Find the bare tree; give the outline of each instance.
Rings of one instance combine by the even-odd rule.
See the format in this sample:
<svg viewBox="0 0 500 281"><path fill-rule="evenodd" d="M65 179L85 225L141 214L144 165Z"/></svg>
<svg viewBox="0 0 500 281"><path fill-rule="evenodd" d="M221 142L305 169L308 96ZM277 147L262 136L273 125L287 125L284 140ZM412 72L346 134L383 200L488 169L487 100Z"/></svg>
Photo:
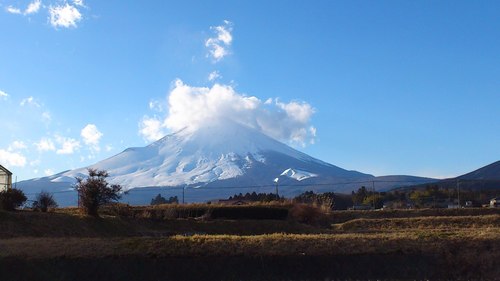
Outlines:
<svg viewBox="0 0 500 281"><path fill-rule="evenodd" d="M98 211L99 207L112 201L116 201L121 198L120 192L122 188L120 185L110 185L105 179L110 176L107 171L88 168L88 177L84 178L76 177L77 183L75 188L78 193L79 199L79 205L85 212L87 214L91 216L98 217Z"/></svg>
<svg viewBox="0 0 500 281"><path fill-rule="evenodd" d="M46 212L50 208L56 208L58 205L54 199L52 194L49 193L45 191L41 191L36 197L36 199L33 203L32 208L35 210L39 210L42 212Z"/></svg>

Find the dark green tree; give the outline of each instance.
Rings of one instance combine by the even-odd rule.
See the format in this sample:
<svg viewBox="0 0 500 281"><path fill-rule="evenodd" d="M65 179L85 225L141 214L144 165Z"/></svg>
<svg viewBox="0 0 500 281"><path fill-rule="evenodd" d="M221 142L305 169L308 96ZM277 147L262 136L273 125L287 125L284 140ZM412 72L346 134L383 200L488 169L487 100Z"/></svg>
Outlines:
<svg viewBox="0 0 500 281"><path fill-rule="evenodd" d="M27 199L23 191L20 190L15 188L11 188L0 192L0 209L11 211L14 210L22 205Z"/></svg>
<svg viewBox="0 0 500 281"><path fill-rule="evenodd" d="M368 192L365 186L360 187L357 192L352 191L352 199L354 205L359 204L363 203L363 202L368 195Z"/></svg>
<svg viewBox="0 0 500 281"><path fill-rule="evenodd" d="M167 202L167 201L163 196L162 198L161 194L159 194L154 198L152 199L150 205L155 205L166 204Z"/></svg>
<svg viewBox="0 0 500 281"><path fill-rule="evenodd" d="M169 204L178 204L179 202L178 197L176 196L172 196L171 198L170 196L167 202Z"/></svg>

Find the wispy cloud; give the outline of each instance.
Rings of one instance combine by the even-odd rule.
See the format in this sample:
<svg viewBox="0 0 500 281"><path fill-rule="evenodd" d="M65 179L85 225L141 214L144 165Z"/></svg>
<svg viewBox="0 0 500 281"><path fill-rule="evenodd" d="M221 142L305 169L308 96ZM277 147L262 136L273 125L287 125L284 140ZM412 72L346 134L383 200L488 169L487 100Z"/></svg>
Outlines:
<svg viewBox="0 0 500 281"><path fill-rule="evenodd" d="M0 91L0 100L6 100L9 96L7 93L1 90Z"/></svg>
<svg viewBox="0 0 500 281"><path fill-rule="evenodd" d="M0 149L0 162L7 166L24 167L26 164L26 157L21 154L22 153L12 152L2 149Z"/></svg>
<svg viewBox="0 0 500 281"><path fill-rule="evenodd" d="M151 141L155 141L161 138L165 135L165 128L162 123L162 122L159 117L152 117L144 116L142 120L140 121L139 126L139 133L144 139L145 140L149 142Z"/></svg>
<svg viewBox="0 0 500 281"><path fill-rule="evenodd" d="M24 16L35 14L39 12L42 6L42 4L41 0L33 0L33 1L29 3L25 10L23 11L19 8L15 7L11 5L6 8L6 11L9 13L13 14L26 15Z"/></svg>
<svg viewBox="0 0 500 281"><path fill-rule="evenodd" d="M55 146L53 141L49 138L43 138L38 142L34 143L34 144L39 152L50 151L55 151Z"/></svg>
<svg viewBox="0 0 500 281"><path fill-rule="evenodd" d="M218 71L214 71L210 73L208 77L209 82L210 81L214 81L220 78L222 78L222 77Z"/></svg>
<svg viewBox="0 0 500 281"><path fill-rule="evenodd" d="M20 103L20 106L26 106L28 105L33 106L39 108L41 107L41 104L36 101L34 97L30 96L30 97L22 99Z"/></svg>
<svg viewBox="0 0 500 281"><path fill-rule="evenodd" d="M23 141L17 140L11 143L8 148L8 151L14 151L27 149L27 148L26 144Z"/></svg>
<svg viewBox="0 0 500 281"><path fill-rule="evenodd" d="M22 11L18 8L12 6L8 6L6 9L7 12L13 14L22 14Z"/></svg>
<svg viewBox="0 0 500 281"><path fill-rule="evenodd" d="M78 9L74 6L66 3L62 5L50 6L49 9L49 17L50 23L54 28L61 27L68 28L73 27L77 28L77 23L82 20L82 15Z"/></svg>
<svg viewBox="0 0 500 281"><path fill-rule="evenodd" d="M30 3L24 12L25 15L28 15L38 13L41 7L41 0L34 0L34 1Z"/></svg>
<svg viewBox="0 0 500 281"><path fill-rule="evenodd" d="M45 169L44 172L45 176L49 176L54 174L54 171L53 170L49 168L50 169Z"/></svg>
<svg viewBox="0 0 500 281"><path fill-rule="evenodd" d="M151 100L149 103L149 108L152 110L159 112L163 112L163 106L162 102L161 102L157 100Z"/></svg>
<svg viewBox="0 0 500 281"><path fill-rule="evenodd" d="M42 9L47 11L49 23L55 28L76 28L78 23L84 18L81 12L81 8L89 8L85 5L83 0L74 0L70 2L67 0L50 0L48 5L43 5L41 0L34 0L28 4L28 5L24 11L21 9L10 5L5 8L6 12L26 16L33 15L39 13Z"/></svg>
<svg viewBox="0 0 500 281"><path fill-rule="evenodd" d="M75 0L73 1L74 5L82 7L85 7L84 1L82 0Z"/></svg>
<svg viewBox="0 0 500 281"><path fill-rule="evenodd" d="M223 25L209 27L215 33L213 37L208 38L205 42L205 46L208 48L209 56L213 58L215 62L219 61L230 53L229 48L231 44L233 39L232 34L232 22L225 20Z"/></svg>
<svg viewBox="0 0 500 281"><path fill-rule="evenodd" d="M56 136L56 142L62 147L55 152L58 154L72 154L81 147L80 142L74 139L60 136Z"/></svg>

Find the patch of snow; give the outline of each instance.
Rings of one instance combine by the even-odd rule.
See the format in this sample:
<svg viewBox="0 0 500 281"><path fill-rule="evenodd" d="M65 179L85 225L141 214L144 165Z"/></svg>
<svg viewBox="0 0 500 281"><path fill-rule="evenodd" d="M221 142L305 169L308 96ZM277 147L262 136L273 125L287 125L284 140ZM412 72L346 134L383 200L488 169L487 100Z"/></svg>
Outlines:
<svg viewBox="0 0 500 281"><path fill-rule="evenodd" d="M280 176L286 176L290 178L292 178L298 181L301 181L310 178L319 176L316 174L301 170L289 168L282 172Z"/></svg>

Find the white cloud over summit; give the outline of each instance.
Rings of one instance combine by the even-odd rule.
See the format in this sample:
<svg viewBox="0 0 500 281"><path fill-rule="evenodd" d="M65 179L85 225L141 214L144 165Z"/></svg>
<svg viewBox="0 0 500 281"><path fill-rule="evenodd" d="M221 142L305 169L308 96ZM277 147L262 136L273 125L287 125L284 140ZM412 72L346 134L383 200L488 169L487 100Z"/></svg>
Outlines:
<svg viewBox="0 0 500 281"><path fill-rule="evenodd" d="M273 98L263 101L254 96L247 96L236 92L232 86L216 84L211 87L194 87L184 84L181 80L177 80L168 96L168 114L162 118L145 116L140 123L140 133L147 141L154 141L165 135L168 131L174 132L187 127L194 130L202 126L207 122L213 122L214 120L227 119L240 123L258 130L271 137L292 144L304 145L314 141L316 130L310 123L311 118L314 113L314 109L309 103L294 101L286 103Z"/></svg>

